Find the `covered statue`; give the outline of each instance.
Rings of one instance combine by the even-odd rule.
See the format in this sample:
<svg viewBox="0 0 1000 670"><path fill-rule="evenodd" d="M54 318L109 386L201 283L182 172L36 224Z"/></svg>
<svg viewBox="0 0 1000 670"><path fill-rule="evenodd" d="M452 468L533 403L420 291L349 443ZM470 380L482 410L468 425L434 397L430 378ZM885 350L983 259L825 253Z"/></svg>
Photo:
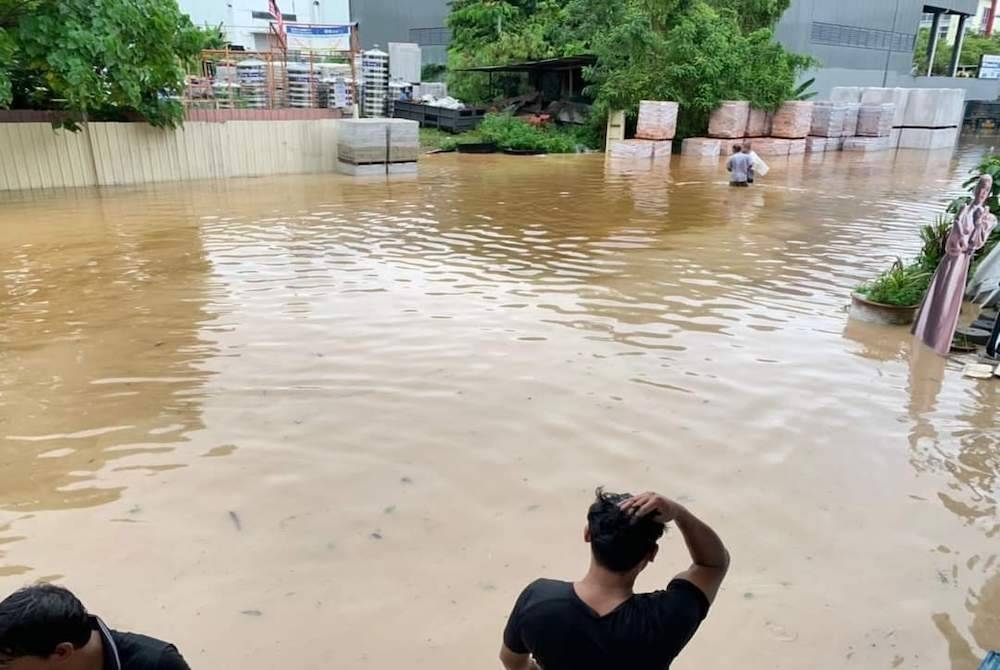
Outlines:
<svg viewBox="0 0 1000 670"><path fill-rule="evenodd" d="M945 254L940 262L919 310L913 333L926 345L941 355L947 355L951 348L952 340L958 324L967 279L972 257L976 251L984 246L990 233L998 222L986 203L992 191L993 179L988 175L980 178L971 201L961 208L951 228L945 244Z"/></svg>

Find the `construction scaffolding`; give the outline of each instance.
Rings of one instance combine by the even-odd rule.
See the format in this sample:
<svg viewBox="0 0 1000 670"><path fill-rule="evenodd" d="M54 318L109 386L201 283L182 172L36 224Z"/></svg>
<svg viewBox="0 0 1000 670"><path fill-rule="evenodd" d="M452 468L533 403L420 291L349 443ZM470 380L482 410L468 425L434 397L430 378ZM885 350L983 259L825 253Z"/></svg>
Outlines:
<svg viewBox="0 0 1000 670"><path fill-rule="evenodd" d="M286 36L279 36L272 23L272 48L267 51L246 51L231 49L202 51L199 73L188 75L184 98L184 105L190 109L299 109L318 108L339 109L349 115L353 114L360 100L358 64L360 50L356 23L346 26L324 26L308 24L288 24ZM324 35L334 31L340 36L349 31L349 39L323 40ZM306 37L288 39L293 32ZM316 34L320 38L310 42L308 35Z"/></svg>

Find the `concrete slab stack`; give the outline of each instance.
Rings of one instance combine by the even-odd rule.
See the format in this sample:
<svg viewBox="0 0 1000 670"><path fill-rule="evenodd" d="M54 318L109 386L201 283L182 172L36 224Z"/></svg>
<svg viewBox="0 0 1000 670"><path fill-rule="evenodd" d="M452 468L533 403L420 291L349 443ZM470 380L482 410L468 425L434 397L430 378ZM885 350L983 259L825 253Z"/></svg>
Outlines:
<svg viewBox="0 0 1000 670"><path fill-rule="evenodd" d="M834 102L853 103L860 103L863 90L863 87L834 87L831 92L830 100Z"/></svg>
<svg viewBox="0 0 1000 670"><path fill-rule="evenodd" d="M843 103L828 101L823 101L814 103L810 135L820 137L839 137L843 136L844 129L847 112L847 103Z"/></svg>
<svg viewBox="0 0 1000 670"><path fill-rule="evenodd" d="M719 158L721 150L721 140L717 138L709 138L695 137L683 140L682 147L682 155L686 155L702 157L710 157Z"/></svg>
<svg viewBox="0 0 1000 670"><path fill-rule="evenodd" d="M831 137L811 136L806 139L806 145L805 149L807 153L823 153L831 151L838 151L842 150L844 143L844 137Z"/></svg>
<svg viewBox="0 0 1000 670"><path fill-rule="evenodd" d="M715 138L742 138L746 131L750 115L750 106L748 101L724 101L722 105L711 113L709 124L709 136Z"/></svg>
<svg viewBox="0 0 1000 670"><path fill-rule="evenodd" d="M925 150L951 148L957 139L958 129L962 124L964 109L965 93L963 89L913 89L910 94L904 115L899 144L900 148L925 149Z"/></svg>
<svg viewBox="0 0 1000 670"><path fill-rule="evenodd" d="M773 116L770 112L755 108L751 108L748 117L747 127L744 135L751 138L769 136L771 132Z"/></svg>
<svg viewBox="0 0 1000 670"><path fill-rule="evenodd" d="M672 141L666 140L627 139L629 140L617 140L608 143L607 153L614 158L651 159L670 156L672 151Z"/></svg>
<svg viewBox="0 0 1000 670"><path fill-rule="evenodd" d="M809 135L811 130L814 103L810 101L791 101L785 103L775 112L772 123L771 135L778 138L791 139L803 139Z"/></svg>
<svg viewBox="0 0 1000 670"><path fill-rule="evenodd" d="M389 42L388 47L390 80L402 81L410 83L417 83L421 82L422 66L422 51L420 45L415 43L409 43Z"/></svg>
<svg viewBox="0 0 1000 670"><path fill-rule="evenodd" d="M958 140L958 128L902 128L899 146L901 148L930 150L945 149L951 149Z"/></svg>
<svg viewBox="0 0 1000 670"><path fill-rule="evenodd" d="M858 118L861 106L860 102L850 102L844 103L846 107L845 112L843 132L841 137L848 137L857 135Z"/></svg>
<svg viewBox="0 0 1000 670"><path fill-rule="evenodd" d="M641 101L639 107L638 125L635 138L650 140L671 140L675 137L678 112L678 103L665 101Z"/></svg>
<svg viewBox="0 0 1000 670"><path fill-rule="evenodd" d="M892 148L890 144L891 140L890 136L874 137L855 136L844 139L843 151L848 152L860 152L865 153L879 151L885 151Z"/></svg>
<svg viewBox="0 0 1000 670"><path fill-rule="evenodd" d="M862 104L860 108L856 135L866 137L890 137L892 129L892 123L896 112L894 103L886 103L882 104Z"/></svg>
<svg viewBox="0 0 1000 670"><path fill-rule="evenodd" d="M415 172L420 149L418 132L419 124L415 121L399 119L344 119L338 122L338 172L356 176Z"/></svg>

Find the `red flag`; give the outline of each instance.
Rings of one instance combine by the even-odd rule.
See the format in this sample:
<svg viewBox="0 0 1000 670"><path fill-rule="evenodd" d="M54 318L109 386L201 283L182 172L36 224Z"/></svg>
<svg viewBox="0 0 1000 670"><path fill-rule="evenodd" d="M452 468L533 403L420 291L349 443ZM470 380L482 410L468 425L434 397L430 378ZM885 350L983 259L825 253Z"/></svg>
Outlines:
<svg viewBox="0 0 1000 670"><path fill-rule="evenodd" d="M283 47L285 44L285 30L283 18L280 10L278 7L276 0L269 0L269 12L277 24L276 30Z"/></svg>

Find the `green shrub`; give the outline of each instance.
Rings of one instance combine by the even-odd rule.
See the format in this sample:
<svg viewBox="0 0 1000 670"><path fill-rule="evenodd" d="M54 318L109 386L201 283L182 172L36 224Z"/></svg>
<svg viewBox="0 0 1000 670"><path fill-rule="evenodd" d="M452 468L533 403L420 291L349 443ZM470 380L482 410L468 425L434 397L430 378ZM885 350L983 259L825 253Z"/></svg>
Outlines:
<svg viewBox="0 0 1000 670"><path fill-rule="evenodd" d="M928 288L934 272L926 272L917 262L906 267L898 257L891 267L879 275L872 281L859 287L857 291L873 302L889 305L904 306L911 306L919 304Z"/></svg>
<svg viewBox="0 0 1000 670"><path fill-rule="evenodd" d="M543 126L537 126L509 114L487 114L477 131L484 142L495 142L500 149L543 151L549 153L575 153L580 146L589 147L597 146L599 140L594 129L588 126L558 126L551 124Z"/></svg>

